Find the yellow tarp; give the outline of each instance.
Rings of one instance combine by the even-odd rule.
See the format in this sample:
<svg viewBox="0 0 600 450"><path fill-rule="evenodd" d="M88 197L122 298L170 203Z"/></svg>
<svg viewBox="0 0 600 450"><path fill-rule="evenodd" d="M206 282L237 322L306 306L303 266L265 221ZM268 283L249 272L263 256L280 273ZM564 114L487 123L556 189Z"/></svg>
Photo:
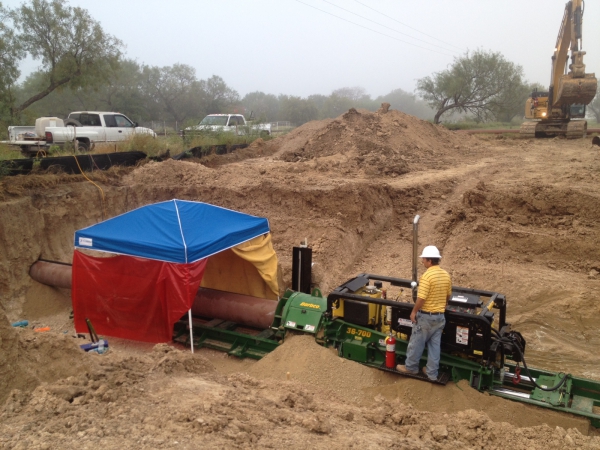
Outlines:
<svg viewBox="0 0 600 450"><path fill-rule="evenodd" d="M270 232L268 233L212 256L208 260L201 285L203 287L269 299L277 300L279 295L278 272L278 260L272 244Z"/></svg>

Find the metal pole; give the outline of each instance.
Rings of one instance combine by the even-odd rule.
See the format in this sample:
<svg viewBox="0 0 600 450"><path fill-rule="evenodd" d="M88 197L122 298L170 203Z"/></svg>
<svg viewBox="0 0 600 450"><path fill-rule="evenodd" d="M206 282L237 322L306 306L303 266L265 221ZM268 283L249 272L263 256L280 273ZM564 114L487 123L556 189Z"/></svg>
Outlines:
<svg viewBox="0 0 600 450"><path fill-rule="evenodd" d="M301 251L298 251L298 269L297 286L298 292L301 292L301 283L300 285L301 279L301 270L302 272L301 265Z"/></svg>
<svg viewBox="0 0 600 450"><path fill-rule="evenodd" d="M192 312L191 308L188 312L189 324L190 333L190 337L191 353L194 353L193 335L192 320Z"/></svg>
<svg viewBox="0 0 600 450"><path fill-rule="evenodd" d="M413 222L413 248L412 275L412 279L413 283L411 283L412 289L412 299L416 304L417 296L417 292L416 285L418 281L417 260L418 256L418 224L420 217L419 215L415 215Z"/></svg>

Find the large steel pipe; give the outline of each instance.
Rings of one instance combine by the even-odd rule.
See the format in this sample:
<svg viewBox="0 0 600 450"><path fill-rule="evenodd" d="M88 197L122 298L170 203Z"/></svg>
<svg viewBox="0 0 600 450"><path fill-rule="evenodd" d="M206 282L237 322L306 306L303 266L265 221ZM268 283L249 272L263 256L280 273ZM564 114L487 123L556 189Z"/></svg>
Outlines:
<svg viewBox="0 0 600 450"><path fill-rule="evenodd" d="M72 273L71 274L72 266L68 264L39 260L30 267L29 275L30 273L31 278L43 284L55 287L70 289L71 287Z"/></svg>
<svg viewBox="0 0 600 450"><path fill-rule="evenodd" d="M192 314L204 317L230 321L242 325L265 329L271 326L277 304L276 301L211 289L199 288L192 307ZM72 284L72 266L65 264L39 260L30 267L30 275L35 281L51 286L70 289Z"/></svg>
<svg viewBox="0 0 600 450"><path fill-rule="evenodd" d="M273 321L275 310L277 305L276 301L222 291L204 288L200 288L196 296L192 309L192 314L205 317L219 319L262 329L266 329L270 327Z"/></svg>
<svg viewBox="0 0 600 450"><path fill-rule="evenodd" d="M473 129L471 130L456 130L457 133L478 134L519 134L521 129ZM595 133L600 133L600 128L587 128L587 135Z"/></svg>

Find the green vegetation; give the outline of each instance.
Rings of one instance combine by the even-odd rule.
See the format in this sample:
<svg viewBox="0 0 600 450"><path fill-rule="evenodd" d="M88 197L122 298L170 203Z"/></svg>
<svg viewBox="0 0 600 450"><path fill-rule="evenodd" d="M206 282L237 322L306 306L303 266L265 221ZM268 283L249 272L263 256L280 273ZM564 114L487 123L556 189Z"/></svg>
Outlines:
<svg viewBox="0 0 600 450"><path fill-rule="evenodd" d="M478 122L501 118L508 121L518 114L523 114L523 104L531 91L530 86L523 82L522 67L508 61L498 52L487 52L479 50L471 54L467 53L463 56L457 58L449 69L421 79L417 83L417 90L429 105L435 110L434 123L439 124L443 114L457 112L473 115Z"/></svg>
<svg viewBox="0 0 600 450"><path fill-rule="evenodd" d="M18 147L1 144L0 145L0 160L5 160L22 158L23 157Z"/></svg>
<svg viewBox="0 0 600 450"><path fill-rule="evenodd" d="M600 94L597 94L596 96L588 106L587 110L589 114L593 115L596 123L596 125L600 123Z"/></svg>
<svg viewBox="0 0 600 450"><path fill-rule="evenodd" d="M115 69L121 56L122 42L104 32L101 26L82 8L66 6L61 1L31 0L28 4L24 3L12 10L2 10L6 23L11 23L12 27L5 26L0 38L15 48L12 61L18 64L18 59L28 55L41 62L41 67L30 84L31 90L19 99L16 95L10 95L3 109L8 109L13 120L31 105L55 91L66 87L77 89L84 87L92 88L107 83L105 75ZM12 94L16 91L10 88L18 77L18 71L14 71L3 88ZM10 32L13 39L7 38Z"/></svg>
<svg viewBox="0 0 600 450"><path fill-rule="evenodd" d="M474 118L476 123L493 121L508 122L513 118L522 116L525 100L535 85L524 83L521 67L506 60L501 54L479 50L456 58L449 69L418 80L417 95L398 89L373 98L360 86L344 87L334 90L328 95L316 94L305 97L252 92L242 97L217 74L205 80L198 78L193 67L183 64L161 67L151 66L123 57L124 43L105 32L86 10L58 0L25 0L20 6L12 8L0 6L0 138L6 138L5 130L8 125L31 125L37 117L47 116L66 117L71 111L88 110L121 112L140 124L158 130L162 136L196 124L210 113L244 113L247 118L263 122L286 121L297 127L309 121L336 117L353 107L374 111L384 102L390 103L392 108L420 118L438 123L455 113ZM19 63L26 58L36 61L40 68L20 83ZM600 109L598 97L588 110L599 119ZM207 142L222 142L225 137L207 138Z"/></svg>

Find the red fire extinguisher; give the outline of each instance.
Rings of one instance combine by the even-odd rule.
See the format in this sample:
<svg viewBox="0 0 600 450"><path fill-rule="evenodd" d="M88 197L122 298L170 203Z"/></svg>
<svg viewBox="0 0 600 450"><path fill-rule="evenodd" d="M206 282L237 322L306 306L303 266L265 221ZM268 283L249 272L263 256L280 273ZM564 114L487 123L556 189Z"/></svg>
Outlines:
<svg viewBox="0 0 600 450"><path fill-rule="evenodd" d="M391 333L386 339L385 344L386 342L386 368L395 368L396 364L396 352L395 354L396 339Z"/></svg>

